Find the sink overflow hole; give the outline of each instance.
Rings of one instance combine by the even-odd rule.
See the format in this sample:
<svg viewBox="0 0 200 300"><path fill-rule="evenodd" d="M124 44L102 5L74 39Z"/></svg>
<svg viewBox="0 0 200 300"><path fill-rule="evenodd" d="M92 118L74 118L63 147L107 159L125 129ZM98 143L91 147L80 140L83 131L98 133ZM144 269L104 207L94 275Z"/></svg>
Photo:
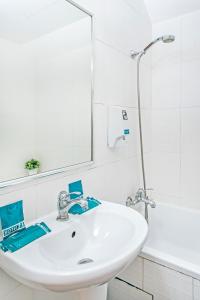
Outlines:
<svg viewBox="0 0 200 300"><path fill-rule="evenodd" d="M74 238L76 234L76 232L74 230L72 233L72 238Z"/></svg>
<svg viewBox="0 0 200 300"><path fill-rule="evenodd" d="M94 262L92 259L88 258L83 258L85 259L80 259L82 260L78 261L78 265L79 263L80 265Z"/></svg>

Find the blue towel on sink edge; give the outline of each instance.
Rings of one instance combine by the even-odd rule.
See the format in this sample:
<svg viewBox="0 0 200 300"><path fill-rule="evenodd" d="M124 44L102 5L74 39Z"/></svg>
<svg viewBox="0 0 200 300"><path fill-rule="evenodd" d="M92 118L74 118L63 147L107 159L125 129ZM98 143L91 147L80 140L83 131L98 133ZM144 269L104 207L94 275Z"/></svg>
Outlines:
<svg viewBox="0 0 200 300"><path fill-rule="evenodd" d="M45 235L51 231L47 225L43 222L42 222L31 226L27 228L22 229L22 230L9 236L1 241L0 242L0 248L5 252L9 251L10 252L14 252L20 249L29 244L35 240Z"/></svg>
<svg viewBox="0 0 200 300"><path fill-rule="evenodd" d="M82 214L100 205L101 203L100 201L92 197L87 197L86 199L88 203L88 207L87 209L83 208L78 204L76 204L70 208L69 213L74 214L74 215L77 214L81 215Z"/></svg>

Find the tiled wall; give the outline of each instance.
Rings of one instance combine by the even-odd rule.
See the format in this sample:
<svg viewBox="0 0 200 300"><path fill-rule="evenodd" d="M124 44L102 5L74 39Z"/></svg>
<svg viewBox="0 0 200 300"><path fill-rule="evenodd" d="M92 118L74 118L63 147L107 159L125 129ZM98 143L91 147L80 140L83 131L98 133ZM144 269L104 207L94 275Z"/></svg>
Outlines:
<svg viewBox="0 0 200 300"><path fill-rule="evenodd" d="M200 208L199 195L200 160L199 156L200 144L200 86L199 82L200 74L200 37L198 33L198 29L200 25L200 10L196 12L162 22L153 25L153 36L156 37L163 34L174 34L176 37L176 42L171 44L157 44L152 51L153 62L152 85L152 158L150 171L152 182L151 184L155 190L154 198L159 201L170 202L192 208Z"/></svg>
<svg viewBox="0 0 200 300"><path fill-rule="evenodd" d="M136 139L134 139L134 143L121 150L112 151L107 148L106 123L106 114L107 106L111 104L127 107L134 116L137 124L136 73L136 62L130 59L130 50L133 49L137 50L143 48L145 44L151 40L151 25L142 0L77 0L76 2L95 14L95 86L94 109L94 156L95 162L93 166L87 169L74 171L67 175L60 175L47 179L43 179L38 182L18 186L0 192L0 201L1 205L20 199L24 199L26 220L27 221L56 209L57 193L66 188L67 183L75 180L81 178L83 181L85 192L105 200L124 203L128 195L135 192L138 187L138 169L137 148ZM38 293L21 285L9 277L2 271L0 271L0 299L9 300L26 300L67 299L66 295L57 295L50 293ZM151 99L151 87L150 56L143 63L144 72L143 93L144 97L143 108L146 111L150 111ZM137 131L137 125L135 125L135 136ZM70 300L74 298L71 296Z"/></svg>
<svg viewBox="0 0 200 300"><path fill-rule="evenodd" d="M200 281L197 280L191 277L164 266L145 259L142 257L138 257L134 263L126 270L121 274L120 273L119 278L131 284L133 286L128 285L124 285L115 280L111 284L109 288L109 300L119 300L123 299L130 300L194 300L200 300ZM114 291L120 286L121 288L118 293L118 294Z"/></svg>

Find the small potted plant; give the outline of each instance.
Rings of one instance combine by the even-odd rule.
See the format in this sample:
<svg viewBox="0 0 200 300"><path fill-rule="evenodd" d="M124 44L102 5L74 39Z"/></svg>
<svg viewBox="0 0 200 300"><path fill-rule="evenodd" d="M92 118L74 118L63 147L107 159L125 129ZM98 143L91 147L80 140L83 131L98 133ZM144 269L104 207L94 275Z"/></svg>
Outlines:
<svg viewBox="0 0 200 300"><path fill-rule="evenodd" d="M29 175L35 175L39 172L40 162L38 160L32 159L28 161L25 164L25 168L28 172Z"/></svg>

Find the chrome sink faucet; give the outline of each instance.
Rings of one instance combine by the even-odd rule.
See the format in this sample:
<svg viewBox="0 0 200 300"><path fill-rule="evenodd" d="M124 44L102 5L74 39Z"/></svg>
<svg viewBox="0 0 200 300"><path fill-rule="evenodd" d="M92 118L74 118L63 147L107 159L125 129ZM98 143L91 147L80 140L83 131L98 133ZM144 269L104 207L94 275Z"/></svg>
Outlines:
<svg viewBox="0 0 200 300"><path fill-rule="evenodd" d="M65 221L69 220L69 213L70 208L76 204L79 204L82 208L87 209L88 207L88 201L82 198L82 194L80 192L76 192L68 193L65 191L61 191L58 196L58 201L57 205L58 209L58 215L57 220L60 221ZM76 195L78 197L74 199L70 199L71 194L72 195Z"/></svg>

